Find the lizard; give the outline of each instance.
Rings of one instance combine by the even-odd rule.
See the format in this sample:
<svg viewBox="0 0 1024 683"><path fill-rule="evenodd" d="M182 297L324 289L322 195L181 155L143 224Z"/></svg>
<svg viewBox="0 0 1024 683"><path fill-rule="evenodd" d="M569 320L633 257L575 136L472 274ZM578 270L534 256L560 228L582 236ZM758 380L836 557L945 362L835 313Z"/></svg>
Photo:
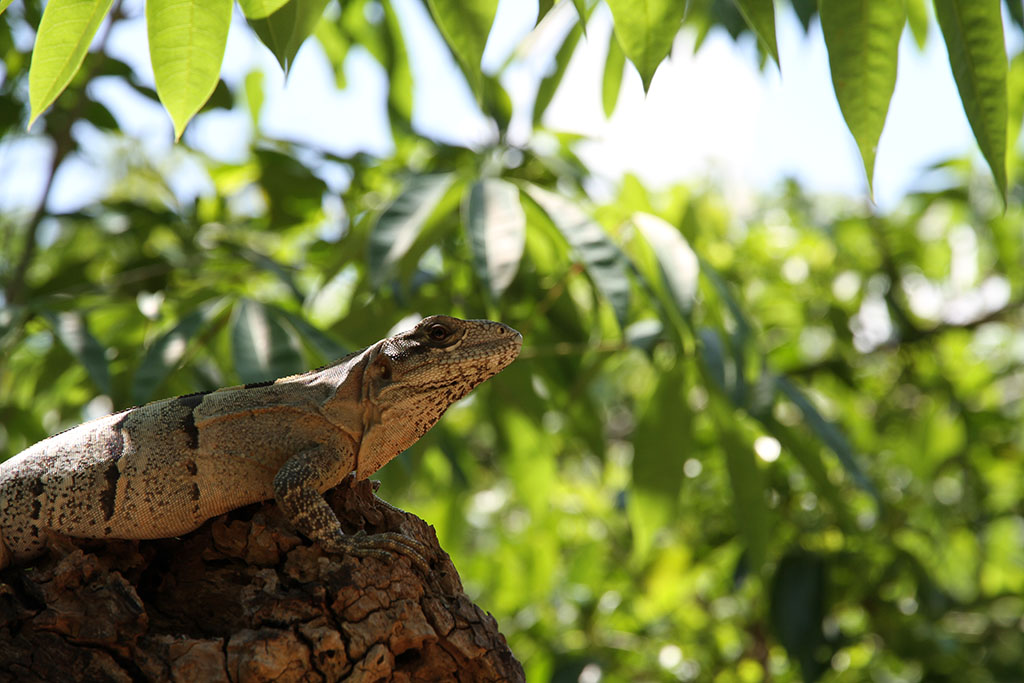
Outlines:
<svg viewBox="0 0 1024 683"><path fill-rule="evenodd" d="M265 382L252 383L164 399L95 419L41 441L0 464L0 568L26 562L44 553L50 535L103 539L173 538L199 528L208 519L251 503L273 499L295 529L330 553L390 555L390 551L404 552L417 560L416 542L397 533L345 536L336 515L321 495L354 471L356 480L365 479L415 442L435 424L450 405L510 364L518 356L523 336L503 323L436 315L425 318L411 330L386 338L318 369Z"/></svg>

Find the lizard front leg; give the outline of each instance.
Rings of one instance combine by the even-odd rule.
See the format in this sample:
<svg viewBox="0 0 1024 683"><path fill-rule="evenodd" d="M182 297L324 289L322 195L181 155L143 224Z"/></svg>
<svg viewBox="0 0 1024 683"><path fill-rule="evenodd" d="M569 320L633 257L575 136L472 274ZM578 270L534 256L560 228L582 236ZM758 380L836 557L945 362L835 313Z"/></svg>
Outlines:
<svg viewBox="0 0 1024 683"><path fill-rule="evenodd" d="M362 533L352 536L344 534L337 516L327 503L320 492L337 483L347 470L351 460L346 454L325 446L316 446L290 457L276 474L273 483L275 498L279 506L295 528L329 552L350 554L358 556L372 556L387 560L391 560L391 553L399 553L407 556L425 572L429 572L429 564L424 557L422 544L400 533L390 532L368 535Z"/></svg>

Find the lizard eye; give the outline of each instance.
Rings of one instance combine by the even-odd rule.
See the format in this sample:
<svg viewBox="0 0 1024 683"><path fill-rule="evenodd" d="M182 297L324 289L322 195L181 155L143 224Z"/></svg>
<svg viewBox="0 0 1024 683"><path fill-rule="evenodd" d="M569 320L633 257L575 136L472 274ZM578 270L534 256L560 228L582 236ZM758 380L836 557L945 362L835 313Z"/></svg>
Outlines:
<svg viewBox="0 0 1024 683"><path fill-rule="evenodd" d="M380 360L377 365L378 369L379 376L385 380L390 380L392 376L392 370L391 363L384 360Z"/></svg>
<svg viewBox="0 0 1024 683"><path fill-rule="evenodd" d="M427 329L427 333L430 339L438 342L446 340L450 335L451 333L447 327L439 323L435 323Z"/></svg>

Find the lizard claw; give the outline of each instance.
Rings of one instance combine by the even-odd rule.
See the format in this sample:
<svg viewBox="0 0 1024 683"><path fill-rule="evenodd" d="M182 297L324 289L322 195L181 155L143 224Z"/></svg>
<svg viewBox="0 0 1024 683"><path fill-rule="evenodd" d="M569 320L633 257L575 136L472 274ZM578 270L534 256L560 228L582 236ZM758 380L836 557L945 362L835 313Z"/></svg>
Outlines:
<svg viewBox="0 0 1024 683"><path fill-rule="evenodd" d="M402 534L394 532L386 532L368 535L363 530L351 535L340 535L324 546L328 551L353 555L359 557L373 557L388 562L393 561L395 553L406 557L425 574L431 571L430 564L425 557L427 548L423 543Z"/></svg>

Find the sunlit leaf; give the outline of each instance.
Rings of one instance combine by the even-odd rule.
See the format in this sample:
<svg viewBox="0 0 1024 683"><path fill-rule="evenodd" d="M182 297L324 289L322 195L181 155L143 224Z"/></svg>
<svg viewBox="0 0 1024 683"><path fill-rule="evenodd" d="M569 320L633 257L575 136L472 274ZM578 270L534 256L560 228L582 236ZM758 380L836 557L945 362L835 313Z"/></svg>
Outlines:
<svg viewBox="0 0 1024 683"><path fill-rule="evenodd" d="M5 9L14 1L12 0L0 0L0 14L2 14Z"/></svg>
<svg viewBox="0 0 1024 683"><path fill-rule="evenodd" d="M86 319L79 312L63 312L55 314L48 313L44 316L50 321L53 332L70 354L85 368L97 389L108 396L111 392L111 380L104 348L90 332Z"/></svg>
<svg viewBox="0 0 1024 683"><path fill-rule="evenodd" d="M231 19L232 0L146 0L146 16L150 55L158 94L174 125L176 139L180 137L189 121L208 99L217 85Z"/></svg>
<svg viewBox="0 0 1024 683"><path fill-rule="evenodd" d="M602 106L606 117L611 117L617 103L624 73L625 56L618 41L615 37L614 32L610 33L602 81Z"/></svg>
<svg viewBox="0 0 1024 683"><path fill-rule="evenodd" d="M70 82L81 66L94 35L112 6L112 0L50 0L46 5L39 25L29 73L29 96L31 107L29 126L53 103Z"/></svg>
<svg viewBox="0 0 1024 683"><path fill-rule="evenodd" d="M288 0L288 2L269 15L262 15L258 17L247 17L248 22L263 43L274 55L283 70L288 73L301 46L317 25L329 0Z"/></svg>
<svg viewBox="0 0 1024 683"><path fill-rule="evenodd" d="M235 369L243 382L248 383L266 381L301 372L305 369L298 342L281 324L268 308L255 301L243 300L238 303L234 309L231 324L231 346Z"/></svg>
<svg viewBox="0 0 1024 683"><path fill-rule="evenodd" d="M686 316L692 310L697 289L700 266L698 259L683 235L675 227L658 217L648 213L638 212L633 215L633 222L651 247L659 263L661 272L679 312Z"/></svg>
<svg viewBox="0 0 1024 683"><path fill-rule="evenodd" d="M930 22L927 8L927 4L925 0L904 0L908 25L919 49L922 50L925 48L928 36Z"/></svg>
<svg viewBox="0 0 1024 683"><path fill-rule="evenodd" d="M402 192L382 214L376 223L370 236L368 259L368 265L372 281L378 286L389 278L397 265L409 250L454 180L453 174L415 175L409 180Z"/></svg>
<svg viewBox="0 0 1024 683"><path fill-rule="evenodd" d="M610 239L605 231L576 204L558 195L528 183L525 187L530 197L542 208L582 261L597 287L612 306L619 324L624 326L628 312L630 295L626 261L621 251Z"/></svg>
<svg viewBox="0 0 1024 683"><path fill-rule="evenodd" d="M427 0L427 4L436 23L449 46L461 65L474 92L480 94L482 84L482 74L480 64L497 8L497 0L476 0L472 3L459 0Z"/></svg>
<svg viewBox="0 0 1024 683"><path fill-rule="evenodd" d="M464 220L478 278L486 284L495 300L505 291L515 276L524 251L526 235L526 217L521 204L519 190L516 186L497 178L488 178L473 184L464 206Z"/></svg>
<svg viewBox="0 0 1024 683"><path fill-rule="evenodd" d="M249 72L245 79L245 94L249 112L254 128L258 128L264 99L264 91L263 86L264 76L264 72L260 70L254 70Z"/></svg>
<svg viewBox="0 0 1024 683"><path fill-rule="evenodd" d="M282 7L288 0L239 0L239 4L244 14L247 19L257 19L266 17L272 14Z"/></svg>
<svg viewBox="0 0 1024 683"><path fill-rule="evenodd" d="M1005 202L1007 191L1006 152L1007 118L1007 63L1001 14L1001 6L999 0L935 0L934 4L938 21L946 43L952 69L966 114L983 155L992 171L997 187Z"/></svg>
<svg viewBox="0 0 1024 683"><path fill-rule="evenodd" d="M819 10L830 63L833 85L843 116L859 147L870 188L872 181L876 149L885 121L897 74L898 45L905 21L904 4L889 0L821 0Z"/></svg>
<svg viewBox="0 0 1024 683"><path fill-rule="evenodd" d="M754 33L766 51L778 65L779 61L776 38L774 9L773 0L733 0L747 23Z"/></svg>
<svg viewBox="0 0 1024 683"><path fill-rule="evenodd" d="M615 35L625 54L639 71L645 92L648 89L656 69L669 53L685 13L686 3L675 0L607 0L613 16Z"/></svg>

